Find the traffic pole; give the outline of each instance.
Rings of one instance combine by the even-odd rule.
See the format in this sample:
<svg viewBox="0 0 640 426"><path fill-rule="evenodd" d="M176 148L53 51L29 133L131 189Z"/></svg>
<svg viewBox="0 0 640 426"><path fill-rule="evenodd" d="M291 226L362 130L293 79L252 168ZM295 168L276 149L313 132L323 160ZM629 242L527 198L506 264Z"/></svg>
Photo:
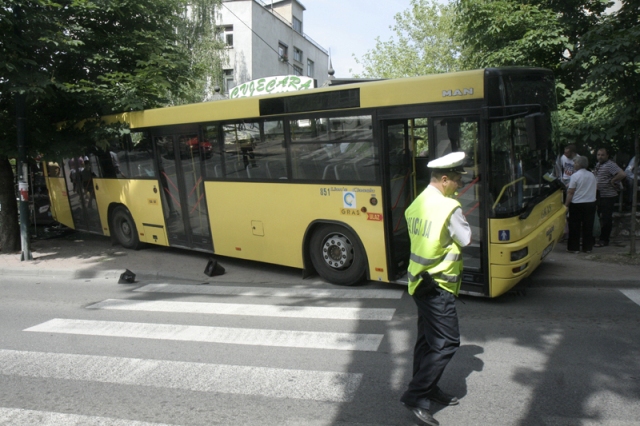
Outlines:
<svg viewBox="0 0 640 426"><path fill-rule="evenodd" d="M18 159L16 166L16 171L18 174L18 186L20 198L19 205L21 245L22 250L21 255L21 261L30 260L34 260L30 251L29 228L30 219L29 204L29 187L28 180L29 176L28 169L26 141L26 119L25 115L26 105L26 95L23 93L16 93L15 98L16 109L17 129Z"/></svg>

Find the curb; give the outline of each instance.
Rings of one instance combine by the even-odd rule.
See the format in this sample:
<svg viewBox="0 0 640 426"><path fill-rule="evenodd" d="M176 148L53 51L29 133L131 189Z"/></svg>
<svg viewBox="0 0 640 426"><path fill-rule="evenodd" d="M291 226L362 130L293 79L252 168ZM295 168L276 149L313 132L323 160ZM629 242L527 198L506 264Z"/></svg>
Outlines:
<svg viewBox="0 0 640 426"><path fill-rule="evenodd" d="M560 278L529 277L518 284L517 288L549 288L553 287L564 288L640 288L640 280L623 279L619 280L593 279L587 279L571 280ZM42 269L0 268L0 275L11 275L19 277L43 277L75 280L90 279L118 280L125 269L93 271L85 269L81 270ZM143 281L176 280L182 282L193 282L202 283L210 281L210 277L205 276L201 278L180 276L160 273L156 271L141 270L143 271L133 271L136 275L136 283Z"/></svg>
<svg viewBox="0 0 640 426"><path fill-rule="evenodd" d="M10 275L18 277L29 277L38 278L42 277L63 279L76 280L104 279L107 280L119 280L121 274L126 271L124 269L95 271L85 270L37 269L22 269L0 268L0 275ZM154 281L171 280L180 282L199 283L209 282L212 278L203 274L202 279L194 276L189 277L160 273L157 271L134 271L136 278L135 284L145 281ZM237 282L227 280L228 284Z"/></svg>
<svg viewBox="0 0 640 426"><path fill-rule="evenodd" d="M558 278L539 278L519 283L525 287L534 288L556 287L575 288L640 288L640 280L621 279L621 280L588 279L570 280Z"/></svg>

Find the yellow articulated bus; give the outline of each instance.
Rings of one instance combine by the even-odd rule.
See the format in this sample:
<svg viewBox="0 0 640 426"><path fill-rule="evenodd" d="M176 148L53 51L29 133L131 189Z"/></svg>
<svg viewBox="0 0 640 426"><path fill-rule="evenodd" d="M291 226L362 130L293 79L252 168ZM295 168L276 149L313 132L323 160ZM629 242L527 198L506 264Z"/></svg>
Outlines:
<svg viewBox="0 0 640 426"><path fill-rule="evenodd" d="M427 162L453 151L467 152L466 176L457 196L473 231L473 243L464 249L463 293L493 297L503 294L532 272L563 234L565 215L560 184L548 175L555 161L550 150L556 108L553 76L549 70L530 68L496 68L411 78L338 85L316 89L131 112L103 118L107 122L125 122L131 134L112 142L110 149L79 153L73 158L59 159L47 177L55 220L72 228L111 236L124 247L136 249L142 242L191 249L227 256L301 268L306 276L316 273L333 284L350 285L366 280L405 284L410 245L403 211L428 184Z"/></svg>

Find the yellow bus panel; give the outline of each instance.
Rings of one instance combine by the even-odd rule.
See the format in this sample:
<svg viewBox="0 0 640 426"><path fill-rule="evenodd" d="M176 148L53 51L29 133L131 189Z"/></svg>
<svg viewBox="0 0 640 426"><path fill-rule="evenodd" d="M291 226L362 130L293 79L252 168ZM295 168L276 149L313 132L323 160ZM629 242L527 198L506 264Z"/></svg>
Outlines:
<svg viewBox="0 0 640 426"><path fill-rule="evenodd" d="M94 185L97 203L99 207L99 213L103 231L105 235L110 235L108 220L109 206L114 203L124 205L129 209L137 228L140 241L162 245L167 245L166 233L159 185L157 180L109 179L94 178Z"/></svg>
<svg viewBox="0 0 640 426"><path fill-rule="evenodd" d="M535 207L527 218L523 220L517 216L504 219L493 219L489 221L493 224L490 227L490 242L497 244L507 243L520 240L544 224L551 216L559 211L566 212L562 199L562 191L557 191ZM500 231L509 230L510 234L509 240L505 241L500 239Z"/></svg>
<svg viewBox="0 0 640 426"><path fill-rule="evenodd" d="M489 297L496 297L506 292L523 279L531 274L561 238L564 231L566 210L562 204L562 193L559 191L543 203L535 207L530 216L522 221L518 217L505 219L489 219L490 235L495 236L489 247L489 274L491 281L489 292ZM496 242L498 233L502 231L509 231L511 237L509 241ZM526 250L526 254L520 254L517 260L511 260L513 254ZM522 229L529 229L529 233L523 237ZM554 210L546 211L549 205L555 206ZM513 235L520 237L516 240Z"/></svg>
<svg viewBox="0 0 640 426"><path fill-rule="evenodd" d="M397 105L400 98L402 104L414 104L430 102L456 101L474 99L484 99L484 70L475 70L442 75L433 75L421 77L408 78L368 83L360 89L361 108L389 106Z"/></svg>
<svg viewBox="0 0 640 426"><path fill-rule="evenodd" d="M75 229L68 196L64 177L50 177L46 179L48 187L50 202L50 209L54 220L70 228Z"/></svg>
<svg viewBox="0 0 640 426"><path fill-rule="evenodd" d="M209 182L205 184L215 254L230 256L299 268L303 268L303 244L305 233L313 221L325 221L344 224L352 228L360 238L367 256L370 280L388 281L387 271L380 187L371 186L296 184L287 185L251 182Z"/></svg>

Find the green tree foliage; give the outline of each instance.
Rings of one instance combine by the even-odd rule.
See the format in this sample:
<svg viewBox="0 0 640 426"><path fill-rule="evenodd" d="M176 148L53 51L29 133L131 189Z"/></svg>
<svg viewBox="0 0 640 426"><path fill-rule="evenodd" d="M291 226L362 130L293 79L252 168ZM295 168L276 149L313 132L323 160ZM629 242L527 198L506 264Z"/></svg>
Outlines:
<svg viewBox="0 0 640 426"><path fill-rule="evenodd" d="M187 0L24 0L0 0L0 146L0 168L8 168L7 158L16 155L15 97L18 93L26 97L27 144L32 157L37 153L58 156L93 145L96 138L105 140L124 129L95 126L99 117L108 114L203 99L205 75L212 70L211 50L215 43L201 43L215 32L215 8L221 0L204 1L196 0L191 7ZM18 219L8 218L4 208L0 213L0 247L6 250L7 244L2 244L2 236L12 231ZM0 188L13 188L13 182L5 180L13 173L0 173ZM0 204L16 202L11 191L0 193ZM87 119L82 130L76 124ZM185 22L186 16L194 18L192 22ZM66 123L66 128L60 131L60 123Z"/></svg>
<svg viewBox="0 0 640 426"><path fill-rule="evenodd" d="M189 52L190 64L193 74L192 84L185 93L181 93L171 99L171 104L176 104L196 102L201 102L212 96L213 86L222 84L223 75L223 64L227 59L226 44L222 37L223 29L216 26L216 19L222 0L190 0L183 10L182 18L177 28L178 37L181 45Z"/></svg>
<svg viewBox="0 0 640 426"><path fill-rule="evenodd" d="M361 59L355 58L357 63L363 65L363 73L354 77L385 78L394 78L455 71L460 69L460 45L457 40L454 22L454 7L450 4L444 4L434 0L412 0L409 9L395 15L395 24L392 28L396 35L397 39L392 38L385 42L376 37L376 47L366 53Z"/></svg>
<svg viewBox="0 0 640 426"><path fill-rule="evenodd" d="M465 67L470 68L477 68L501 66L543 66L549 68L558 69L563 58L563 53L568 44L568 38L564 35L562 27L558 21L556 12L529 3L506 0L460 0L457 5L457 23L462 30L462 38L465 48Z"/></svg>
<svg viewBox="0 0 640 426"><path fill-rule="evenodd" d="M596 78L603 75L603 67L610 70L617 69L622 65L610 63L624 61L620 56L608 53L625 51L628 58L631 50L637 50L637 39L632 31L620 32L621 16L628 16L627 23L638 22L637 5L634 13L628 5L637 1L622 1L625 6L620 13L606 14L606 8L614 3L604 0L458 0L456 20L461 29L464 50L465 66L470 68L492 66L538 66L552 69L556 77L560 115L559 138L556 142L560 145L575 142L582 146L582 153L587 153L600 143L612 148L622 148L625 137L623 129L628 126L611 118L619 116L614 105L613 99L622 100L613 96L608 83ZM626 108L634 108L627 101L628 95L625 100Z"/></svg>
<svg viewBox="0 0 640 426"><path fill-rule="evenodd" d="M570 100L571 105L576 112L573 118L574 131L597 143L602 143L615 150L619 148L626 149L640 129L640 49L638 45L640 38L640 1L623 1L621 9L614 13L604 16L601 21L582 36L582 49L578 51L568 69L584 71L587 75L581 87L574 92Z"/></svg>

